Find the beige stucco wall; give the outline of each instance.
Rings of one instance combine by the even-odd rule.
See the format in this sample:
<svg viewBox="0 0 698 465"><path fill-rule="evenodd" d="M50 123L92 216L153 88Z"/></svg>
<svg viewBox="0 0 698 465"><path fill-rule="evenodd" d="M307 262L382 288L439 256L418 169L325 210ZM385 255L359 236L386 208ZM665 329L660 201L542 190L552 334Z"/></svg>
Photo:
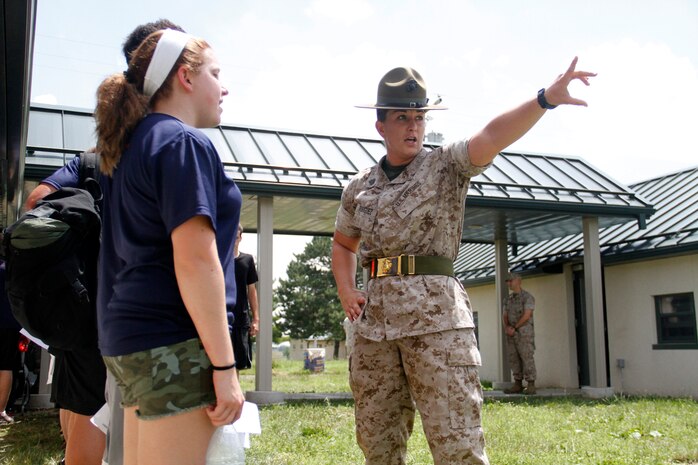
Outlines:
<svg viewBox="0 0 698 465"><path fill-rule="evenodd" d="M532 293L536 300L536 308L534 312L536 349L535 357L538 376L537 385L547 387L578 388L578 379L576 369L576 346L574 330L574 318L570 270L566 270L563 274L548 275L523 279L523 288ZM467 287L474 311L478 313L480 346L483 362L480 374L482 380L499 381L500 363L496 331L501 331L501 321L497 305L494 284Z"/></svg>
<svg viewBox="0 0 698 465"><path fill-rule="evenodd" d="M611 381L615 391L638 395L650 394L674 396L690 396L698 398L698 350L658 350L652 348L657 341L657 334L654 301L654 296L676 293L694 292L694 298L698 297L698 254L680 257L660 259L607 267L605 273L608 329L609 333L609 362L611 369ZM617 366L617 359L625 359L625 368L621 371Z"/></svg>

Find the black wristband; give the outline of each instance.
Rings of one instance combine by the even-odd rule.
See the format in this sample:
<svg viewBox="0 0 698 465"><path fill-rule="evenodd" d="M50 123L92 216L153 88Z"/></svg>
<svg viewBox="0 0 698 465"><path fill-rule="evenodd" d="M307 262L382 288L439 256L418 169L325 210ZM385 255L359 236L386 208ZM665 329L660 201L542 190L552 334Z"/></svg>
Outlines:
<svg viewBox="0 0 698 465"><path fill-rule="evenodd" d="M234 362L233 364L224 366L216 366L212 364L211 367L214 371L225 371L231 369L236 368L236 363Z"/></svg>
<svg viewBox="0 0 698 465"><path fill-rule="evenodd" d="M553 109L557 107L557 105L553 105L549 104L545 97L545 88L543 88L538 91L537 98L538 103L542 109Z"/></svg>

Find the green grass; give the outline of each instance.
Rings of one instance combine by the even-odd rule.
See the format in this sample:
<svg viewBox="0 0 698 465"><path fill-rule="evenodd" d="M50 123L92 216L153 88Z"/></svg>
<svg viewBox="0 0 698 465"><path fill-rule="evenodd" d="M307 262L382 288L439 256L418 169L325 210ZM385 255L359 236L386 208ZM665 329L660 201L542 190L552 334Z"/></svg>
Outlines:
<svg viewBox="0 0 698 465"><path fill-rule="evenodd" d="M488 453L492 465L698 465L698 402L694 400L658 398L616 398L605 400L589 400L578 398L527 398L517 401L487 400L483 408L483 419ZM302 402L260 407L263 435L252 436L252 448L247 451L247 465L351 465L363 463L362 456L354 438L353 402L348 401L335 402ZM19 418L15 425L0 425L0 465L54 465L61 456L62 442L59 437L57 411L31 412ZM302 362L279 361L274 366L273 389L286 392L348 392L345 361L327 361L324 373L303 372ZM408 445L408 465L433 463L417 416L414 433ZM242 374L243 389L254 389L254 376L251 370Z"/></svg>
<svg viewBox="0 0 698 465"><path fill-rule="evenodd" d="M0 424L0 465L57 465L63 457L64 442L60 432L58 410L42 410L15 416L15 423L10 425Z"/></svg>
<svg viewBox="0 0 698 465"><path fill-rule="evenodd" d="M348 365L347 360L325 360L325 371L316 373L303 369L304 364L303 360L292 360L283 359L272 361L272 390L281 392L294 393L350 393L347 373ZM244 392L255 389L254 362L252 369L240 371L240 383Z"/></svg>

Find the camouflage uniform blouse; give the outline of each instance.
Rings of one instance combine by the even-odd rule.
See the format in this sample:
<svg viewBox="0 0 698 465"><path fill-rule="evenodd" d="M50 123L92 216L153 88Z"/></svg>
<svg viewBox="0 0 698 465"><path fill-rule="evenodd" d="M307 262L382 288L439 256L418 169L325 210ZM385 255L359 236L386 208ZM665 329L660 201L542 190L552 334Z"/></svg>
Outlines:
<svg viewBox="0 0 698 465"><path fill-rule="evenodd" d="M445 256L454 261L459 250L466 196L471 177L478 175L488 167L472 166L467 152L468 142L462 141L430 151L423 149L398 177L390 181L379 164L358 173L345 188L336 221L336 230L349 237L361 237L359 255L362 267L369 267L372 259L404 254ZM370 280L367 287L368 300L362 315L355 325L355 330L364 337L375 341L427 334L451 329L474 327L469 299L460 282L452 277L436 275L416 275L384 277Z"/></svg>
<svg viewBox="0 0 698 465"><path fill-rule="evenodd" d="M515 325L523 315L526 309L535 310L535 299L533 295L522 289L519 293L512 292L503 300L503 311L507 316L510 325ZM534 325L533 314L524 325L517 329L519 335L534 338Z"/></svg>

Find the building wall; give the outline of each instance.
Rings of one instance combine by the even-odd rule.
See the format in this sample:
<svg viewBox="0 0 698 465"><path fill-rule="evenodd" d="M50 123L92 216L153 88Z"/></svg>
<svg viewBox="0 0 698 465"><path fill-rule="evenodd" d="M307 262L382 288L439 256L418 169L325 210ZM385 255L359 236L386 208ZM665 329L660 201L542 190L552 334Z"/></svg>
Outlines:
<svg viewBox="0 0 698 465"><path fill-rule="evenodd" d="M693 292L694 298L698 298L698 254L686 256L646 261L606 267L605 271L607 314L609 337L609 363L611 367L611 383L615 391L635 395L653 394L657 395L698 397L698 349L684 349L680 350L652 349L657 342L657 332L654 301L654 296L677 293ZM625 359L625 368L621 370L617 366L617 359Z"/></svg>
<svg viewBox="0 0 698 465"><path fill-rule="evenodd" d="M536 385L544 387L579 388L576 366L576 342L574 330L574 317L571 281L571 272L567 269L564 274L546 275L538 277L524 278L522 287L533 294L536 300L534 315L536 349L535 358L538 376ZM482 355L483 365L480 371L481 380L502 381L499 376L500 368L500 354L496 332L502 332L501 320L496 300L494 283L467 288L474 311L478 312L478 326L480 350Z"/></svg>

